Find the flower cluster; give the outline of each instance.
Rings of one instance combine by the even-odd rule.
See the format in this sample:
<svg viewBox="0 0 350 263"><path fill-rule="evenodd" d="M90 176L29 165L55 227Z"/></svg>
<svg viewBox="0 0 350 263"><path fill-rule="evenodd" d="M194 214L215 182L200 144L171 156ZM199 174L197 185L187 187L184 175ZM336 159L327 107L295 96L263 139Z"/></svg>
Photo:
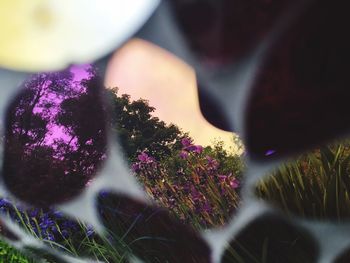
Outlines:
<svg viewBox="0 0 350 263"><path fill-rule="evenodd" d="M50 209L41 209L35 208L27 209L21 208L21 205L17 205L4 198L0 198L0 212L8 215L26 230L32 234L36 237L41 239L50 241L61 242L64 240L70 239L77 235L80 231L82 226L76 221L67 218L63 216L61 212ZM85 235L92 238L94 234L92 227L88 226L84 231Z"/></svg>
<svg viewBox="0 0 350 263"><path fill-rule="evenodd" d="M236 209L238 205L239 201L238 191L240 187L240 182L233 171L224 174L224 169L210 151L200 145L195 145L190 138L185 138L181 140L182 149L173 153L173 156L167 160L157 161L146 153L142 152L138 157L138 161L132 164L132 169L139 180L143 183L148 194L156 200L159 204L168 208L185 223L189 223L200 228L224 224Z"/></svg>
<svg viewBox="0 0 350 263"><path fill-rule="evenodd" d="M138 155L138 162L133 163L132 166L132 170L135 172L139 172L148 168L156 168L156 164L157 165L154 158L149 156L146 152L142 152L142 153Z"/></svg>

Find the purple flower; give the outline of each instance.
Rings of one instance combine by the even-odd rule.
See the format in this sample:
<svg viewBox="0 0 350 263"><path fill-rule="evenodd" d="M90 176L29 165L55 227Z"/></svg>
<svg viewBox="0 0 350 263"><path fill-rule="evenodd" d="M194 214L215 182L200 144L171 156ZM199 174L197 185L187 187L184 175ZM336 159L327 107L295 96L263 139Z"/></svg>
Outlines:
<svg viewBox="0 0 350 263"><path fill-rule="evenodd" d="M35 208L33 209L28 212L29 217L30 216L31 217L35 217L39 215L39 209Z"/></svg>
<svg viewBox="0 0 350 263"><path fill-rule="evenodd" d="M95 233L93 228L90 224L87 228L87 233L86 233L89 238L91 238Z"/></svg>
<svg viewBox="0 0 350 263"><path fill-rule="evenodd" d="M230 183L229 183L232 189L237 189L239 187L240 183L238 179L234 178L230 180Z"/></svg>
<svg viewBox="0 0 350 263"><path fill-rule="evenodd" d="M141 169L140 164L138 163L133 163L131 167L132 171L136 173L140 171Z"/></svg>
<svg viewBox="0 0 350 263"><path fill-rule="evenodd" d="M188 152L184 151L181 151L179 155L181 159L187 159L188 157Z"/></svg>
<svg viewBox="0 0 350 263"><path fill-rule="evenodd" d="M191 145L187 147L186 146L185 150L190 152L194 152L198 154L199 154L203 151L203 147L199 145Z"/></svg>
<svg viewBox="0 0 350 263"><path fill-rule="evenodd" d="M149 157L145 152L142 152L142 153L138 155L138 160L142 162L147 162Z"/></svg>
<svg viewBox="0 0 350 263"><path fill-rule="evenodd" d="M155 161L154 158L149 156L149 155L144 152L142 152L142 153L138 155L138 160L142 163L147 163L147 164L151 163Z"/></svg>
<svg viewBox="0 0 350 263"><path fill-rule="evenodd" d="M60 219L63 218L63 213L60 211L54 211L53 214L56 218Z"/></svg>
<svg viewBox="0 0 350 263"><path fill-rule="evenodd" d="M1 199L0 200L0 207L12 206L11 202L8 200L4 198L3 198Z"/></svg>
<svg viewBox="0 0 350 263"><path fill-rule="evenodd" d="M55 225L54 221L50 218L49 217L46 213L43 218L42 219L42 220L39 225L42 231L46 231L49 228Z"/></svg>
<svg viewBox="0 0 350 263"><path fill-rule="evenodd" d="M219 166L219 162L213 158L209 156L206 156L207 161L207 165L208 169L212 170L216 170Z"/></svg>
<svg viewBox="0 0 350 263"><path fill-rule="evenodd" d="M55 240L54 236L50 233L47 233L45 237L44 237L46 240L53 241Z"/></svg>
<svg viewBox="0 0 350 263"><path fill-rule="evenodd" d="M194 151L195 152L199 154L202 153L203 149L203 147L199 145L197 145Z"/></svg>
<svg viewBox="0 0 350 263"><path fill-rule="evenodd" d="M213 212L212 211L212 208L208 201L206 201L202 206L202 211L209 213Z"/></svg>
<svg viewBox="0 0 350 263"><path fill-rule="evenodd" d="M192 141L188 138L183 138L181 141L181 142L184 147L188 147L188 146L192 145Z"/></svg>
<svg viewBox="0 0 350 263"><path fill-rule="evenodd" d="M219 180L222 182L224 182L227 178L227 176L225 175L218 175Z"/></svg>
<svg viewBox="0 0 350 263"><path fill-rule="evenodd" d="M191 196L194 202L195 201L196 201L200 199L200 194L197 190L192 184L191 187Z"/></svg>

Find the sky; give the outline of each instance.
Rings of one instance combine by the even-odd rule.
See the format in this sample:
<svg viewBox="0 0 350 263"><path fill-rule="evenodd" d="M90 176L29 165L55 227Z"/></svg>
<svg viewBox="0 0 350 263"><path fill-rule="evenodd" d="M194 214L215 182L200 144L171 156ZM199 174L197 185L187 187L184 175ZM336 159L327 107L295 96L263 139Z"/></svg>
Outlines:
<svg viewBox="0 0 350 263"><path fill-rule="evenodd" d="M133 39L126 44L115 53L107 68L106 79L105 83L107 87L118 87L120 94L126 93L130 95L133 100L141 98L148 100L150 105L156 108L154 115L167 123L173 123L180 127L184 132L188 132L196 144L200 144L204 146L211 145L214 140L217 139L224 141L227 149L233 145L231 133L220 130L208 123L201 114L198 100L196 79L194 70L188 65L181 60L170 53L152 44L142 40L137 39Z"/></svg>

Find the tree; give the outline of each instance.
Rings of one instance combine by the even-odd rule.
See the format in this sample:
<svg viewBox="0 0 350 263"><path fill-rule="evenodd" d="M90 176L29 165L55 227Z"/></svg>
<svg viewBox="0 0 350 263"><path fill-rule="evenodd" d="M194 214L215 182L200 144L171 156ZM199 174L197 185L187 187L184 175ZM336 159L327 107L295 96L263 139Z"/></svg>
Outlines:
<svg viewBox="0 0 350 263"><path fill-rule="evenodd" d="M124 94L118 96L118 88L112 88L107 91L109 97L111 101L112 109L112 118L111 123L112 127L116 132L120 143L126 154L129 161L135 161L139 153L145 151L158 160L160 160L171 155L172 150L181 148L180 140L188 135L182 132L175 124L168 124L151 115L155 109L154 107L150 106L147 100L141 99L135 101L131 101L130 95Z"/></svg>
<svg viewBox="0 0 350 263"><path fill-rule="evenodd" d="M106 146L107 142L106 131L107 124L106 111L101 92L103 88L102 81L98 76L97 72L90 70L87 78L76 82L70 69L62 72L37 74L25 82L21 91L7 110L3 172L6 185L19 199L41 206L47 206L54 203L66 201L81 191L96 172L100 164L106 157Z"/></svg>

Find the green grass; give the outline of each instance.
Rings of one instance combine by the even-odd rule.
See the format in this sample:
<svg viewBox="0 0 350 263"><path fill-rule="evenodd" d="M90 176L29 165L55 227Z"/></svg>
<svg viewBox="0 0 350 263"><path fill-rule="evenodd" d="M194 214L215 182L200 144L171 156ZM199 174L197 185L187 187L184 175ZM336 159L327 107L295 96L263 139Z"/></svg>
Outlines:
<svg viewBox="0 0 350 263"><path fill-rule="evenodd" d="M270 202L281 209L289 216L296 215L304 218L308 218L328 220L341 220L350 218L350 144L345 143L322 147L300 157L295 161L283 165L275 172L270 176L262 180L257 187L256 192L259 197Z"/></svg>
<svg viewBox="0 0 350 263"><path fill-rule="evenodd" d="M261 180L256 189L256 193L258 197L270 202L290 216L295 215L306 218L329 220L341 220L350 218L350 143L346 142L329 146L325 146L303 155L292 162L287 163L278 168L275 172ZM192 204L187 196L181 193L177 193L176 200L179 204L174 210L179 215L188 214L193 227L201 229L200 219L204 218L213 225L222 224L230 216L226 212L229 206L228 201L235 202L235 206L239 204L239 199L235 192L224 201L213 180L209 178L203 190L205 198L209 200L220 213L198 215L192 211ZM76 256L88 255L92 258L96 258L108 262L125 262L128 248L125 244L116 245L116 243L112 244L106 239L100 237L93 239L87 237L75 242L68 240L63 244L71 255ZM13 262L34 263L35 261L23 255L6 243L0 242L0 262ZM235 259L229 257L226 262L239 262L240 255L233 253ZM257 262L264 262L265 254L263 253ZM165 175L164 179L170 183L175 183ZM267 251L267 247L260 250ZM84 229L84 224L80 227ZM158 182L152 182L153 185Z"/></svg>

